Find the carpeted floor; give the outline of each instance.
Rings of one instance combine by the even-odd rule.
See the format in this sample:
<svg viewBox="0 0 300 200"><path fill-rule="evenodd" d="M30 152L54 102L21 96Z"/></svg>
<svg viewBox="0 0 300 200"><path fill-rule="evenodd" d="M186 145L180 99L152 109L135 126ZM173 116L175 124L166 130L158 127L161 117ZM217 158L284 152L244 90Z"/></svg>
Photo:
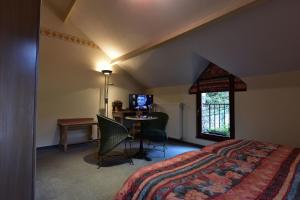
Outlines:
<svg viewBox="0 0 300 200"><path fill-rule="evenodd" d="M163 152L153 150L149 150L149 155L153 160L150 162L143 160L134 159L134 165L130 165L126 160L121 157L118 159L114 158L114 160L121 160L122 162L117 165L110 166L113 161L105 162L108 166L98 169L97 164L97 144L83 144L81 145L74 145L69 147L68 152L65 153L60 150L55 148L38 150L37 155L36 188L36 200L108 200L112 199L123 183L132 173L141 167L163 160ZM170 142L167 148L166 159L185 152L199 149L199 147L174 142ZM121 150L125 147L122 145L112 153L116 154L118 150ZM132 152L137 151L138 144L135 144Z"/></svg>

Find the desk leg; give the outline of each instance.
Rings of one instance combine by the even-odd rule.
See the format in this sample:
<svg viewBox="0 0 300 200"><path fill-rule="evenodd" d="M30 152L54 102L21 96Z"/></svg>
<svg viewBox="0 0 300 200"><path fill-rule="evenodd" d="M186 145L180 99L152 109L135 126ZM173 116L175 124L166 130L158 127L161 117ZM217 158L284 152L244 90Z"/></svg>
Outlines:
<svg viewBox="0 0 300 200"><path fill-rule="evenodd" d="M67 127L63 126L62 128L61 126L61 145L63 145L64 151L65 153L67 150L67 138L68 140L67 131Z"/></svg>
<svg viewBox="0 0 300 200"><path fill-rule="evenodd" d="M59 131L60 137L59 144L62 145L63 145L63 127L61 126L59 126L60 132Z"/></svg>
<svg viewBox="0 0 300 200"><path fill-rule="evenodd" d="M89 130L89 135L88 138L89 136L88 140L92 141L94 139L92 138L93 132L93 125L91 125L89 126L90 132Z"/></svg>

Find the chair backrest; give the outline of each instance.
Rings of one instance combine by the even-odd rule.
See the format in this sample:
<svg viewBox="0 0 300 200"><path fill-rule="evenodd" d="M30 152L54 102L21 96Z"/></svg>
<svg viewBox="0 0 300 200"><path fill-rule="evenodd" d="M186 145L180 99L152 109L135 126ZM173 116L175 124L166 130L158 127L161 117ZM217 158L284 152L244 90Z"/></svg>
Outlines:
<svg viewBox="0 0 300 200"><path fill-rule="evenodd" d="M157 129L165 131L166 127L169 117L166 113L160 112L153 112L147 115L150 116L156 117L159 118L154 120L144 121L142 123L142 130Z"/></svg>
<svg viewBox="0 0 300 200"><path fill-rule="evenodd" d="M128 137L128 131L126 127L119 123L111 119L101 115L97 115L99 130L100 128L100 133L101 135L99 153L101 155L103 155L109 152L113 149Z"/></svg>

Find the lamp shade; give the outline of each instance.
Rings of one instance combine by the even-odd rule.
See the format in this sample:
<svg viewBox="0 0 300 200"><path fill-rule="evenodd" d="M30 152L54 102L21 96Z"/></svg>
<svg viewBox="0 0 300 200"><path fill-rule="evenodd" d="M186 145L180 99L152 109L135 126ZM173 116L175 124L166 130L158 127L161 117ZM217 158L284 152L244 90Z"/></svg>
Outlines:
<svg viewBox="0 0 300 200"><path fill-rule="evenodd" d="M112 73L112 71L110 70L102 70L101 72L105 75L111 75Z"/></svg>

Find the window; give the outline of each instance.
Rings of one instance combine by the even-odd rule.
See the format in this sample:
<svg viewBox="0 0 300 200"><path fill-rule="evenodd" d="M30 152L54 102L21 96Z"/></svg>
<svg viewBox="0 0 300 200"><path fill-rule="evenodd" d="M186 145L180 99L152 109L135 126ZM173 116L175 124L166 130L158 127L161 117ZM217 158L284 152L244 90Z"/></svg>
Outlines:
<svg viewBox="0 0 300 200"><path fill-rule="evenodd" d="M230 115L230 108L231 104L229 91L224 91L220 92L215 92L199 93L197 100L198 102L198 137L201 138L215 140L217 141L222 140L233 138L233 132L230 126L233 123L230 123L231 116Z"/></svg>
<svg viewBox="0 0 300 200"><path fill-rule="evenodd" d="M230 127L229 119L230 121L229 114L229 92L213 92L209 93L201 93L201 118L202 122L201 131L202 133L213 134L222 136L227 137L229 137L229 125Z"/></svg>
<svg viewBox="0 0 300 200"><path fill-rule="evenodd" d="M235 135L234 105L234 96L235 92L246 91L247 87L246 83L242 81L239 77L237 77L213 63L209 63L208 65L189 89L189 94L196 94L197 108L197 132L196 137L199 138L207 139L216 141L220 141L228 139L234 139Z"/></svg>

